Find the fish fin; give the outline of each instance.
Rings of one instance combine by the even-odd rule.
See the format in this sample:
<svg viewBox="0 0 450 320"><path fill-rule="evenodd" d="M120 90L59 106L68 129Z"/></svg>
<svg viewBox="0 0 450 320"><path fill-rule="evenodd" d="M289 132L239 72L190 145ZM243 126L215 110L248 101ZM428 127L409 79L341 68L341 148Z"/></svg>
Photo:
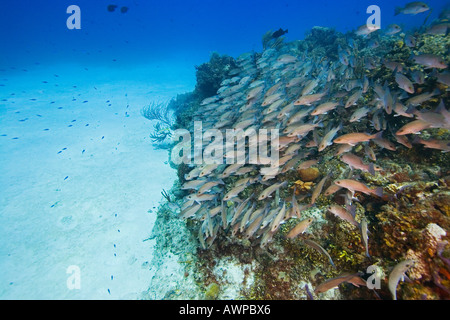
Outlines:
<svg viewBox="0 0 450 320"><path fill-rule="evenodd" d="M356 215L356 206L354 205L347 205L347 209L349 212L353 217L354 219Z"/></svg>
<svg viewBox="0 0 450 320"><path fill-rule="evenodd" d="M396 7L395 9L394 16L396 16L400 14L403 8L399 7Z"/></svg>
<svg viewBox="0 0 450 320"><path fill-rule="evenodd" d="M447 111L443 101L442 98L439 104L434 111L436 113L441 113Z"/></svg>
<svg viewBox="0 0 450 320"><path fill-rule="evenodd" d="M368 168L369 172L371 175L375 175L374 163L373 165L373 163L370 163Z"/></svg>

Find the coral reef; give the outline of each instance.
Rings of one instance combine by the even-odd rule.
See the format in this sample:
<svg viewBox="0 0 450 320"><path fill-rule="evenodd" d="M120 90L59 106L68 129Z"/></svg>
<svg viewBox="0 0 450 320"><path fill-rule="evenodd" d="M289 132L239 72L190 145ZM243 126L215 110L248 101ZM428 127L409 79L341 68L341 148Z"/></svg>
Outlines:
<svg viewBox="0 0 450 320"><path fill-rule="evenodd" d="M448 140L449 131L447 111L435 112L440 102L448 106L449 98L446 85L440 84L437 92L436 71L414 61L411 57L420 53L438 55L450 62L446 52L450 36L414 32L415 45L407 43L406 34L392 36L376 34L366 38L352 33L342 34L330 28L314 27L304 40L284 43L283 38L275 44L268 34L263 36L264 52L245 54L236 59L212 54L210 62L197 67L197 86L193 93L178 97L169 104L175 113L175 128L186 128L193 132L192 121L203 120L204 128L227 129L235 125L244 129L263 124L267 128L287 129L287 134L280 137L282 171L265 175L260 164L198 166L183 164L177 166L179 180L167 197L173 201L160 206L153 236L162 252L175 250L182 256L187 282L196 287L191 296L173 291L167 298L247 299L392 299L387 283L392 268L404 259L413 259L415 263L408 273L412 283L399 283L397 299L446 299L450 297L450 249L448 245L450 225L450 178L449 153L418 144L408 138L400 140L399 130L417 117L427 118L429 126L416 134L423 139ZM350 143L344 151L327 136L333 128L339 128L339 137L358 133L360 141ZM313 292L321 283L347 273L355 278L323 293ZM381 288L373 290L360 284L371 276L368 267L376 266ZM318 112L322 92L337 101L336 106L323 113ZM399 71L411 78L424 76L413 81L414 94L403 90ZM297 134L289 135L289 117L299 117L297 125L312 125L312 129L304 134L305 127L295 128ZM288 238L289 232L303 220L313 220L296 238ZM340 155L350 151L361 163L346 164ZM353 113L367 105L371 108L357 121L349 121ZM308 160L315 165L303 169L295 166ZM199 187L208 182L213 184L202 192ZM330 214L330 206L335 206L338 214Z"/></svg>
<svg viewBox="0 0 450 320"><path fill-rule="evenodd" d="M215 52L211 56L209 62L196 67L196 73L197 83L194 91L200 98L206 97L210 97L216 94L221 85L221 82L228 76L230 71L237 68L237 66L233 58L229 56L224 55L222 56Z"/></svg>

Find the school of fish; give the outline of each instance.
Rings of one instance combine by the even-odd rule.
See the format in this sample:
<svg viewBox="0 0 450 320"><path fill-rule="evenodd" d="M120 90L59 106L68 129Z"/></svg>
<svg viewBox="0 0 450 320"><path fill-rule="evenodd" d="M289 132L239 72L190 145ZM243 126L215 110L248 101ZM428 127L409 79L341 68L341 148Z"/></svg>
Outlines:
<svg viewBox="0 0 450 320"><path fill-rule="evenodd" d="M223 81L216 95L204 100L194 119L202 122L203 131L210 129L241 129L245 132L262 129L278 129L280 133L279 142L279 160L272 167L262 156L258 164L226 164L225 159L234 155L225 154L223 163L192 166L181 188L190 193L184 199L180 215L184 219L193 219L200 222L198 236L202 249L207 249L221 232L243 239L258 239L261 247L267 246L283 224L292 219L298 220L285 235L287 239L297 239L314 225L314 218L303 213L317 204L319 196L330 197L337 191L346 191L346 206L335 204L318 208L351 224L361 232L366 256L370 253L367 218L356 222L353 200L359 194L382 198L384 194L382 187L369 186L358 177L359 170L374 175L383 170L376 162L378 151L395 152L400 148L413 148L417 145L450 152L450 141L414 138L415 134L427 129L450 130L450 113L445 106L448 96L447 91L435 87L436 82L449 86L448 59L426 52L411 55L408 61L392 61L382 56L381 39L400 39L413 50L421 34L406 32L400 36L397 24L384 30L366 30L363 25L347 38L347 44L336 47L338 59L311 55L307 52L299 52L292 43L286 43L280 48L269 48L260 53L246 53L237 58L238 69L231 70L229 78ZM286 174L301 167L307 162L316 163L326 154L337 157L353 171L339 176L333 176L325 172L300 204L292 187L293 181L286 180ZM422 3L411 3L395 13L415 15L430 9ZM390 76L390 81L381 81L377 78L368 76L375 68L383 68ZM306 244L324 254L334 266L331 256L316 242L304 238ZM330 282L334 285L345 281L356 281L357 275L346 275ZM364 156L354 154L353 148L363 145ZM434 107L431 111L421 105L432 100ZM245 198L241 195L246 190L258 190ZM398 281L398 276L390 287L394 292ZM281 190L291 194L286 198L280 197ZM204 144L203 151L217 141ZM254 143L249 138L246 150ZM326 285L315 290L322 293Z"/></svg>

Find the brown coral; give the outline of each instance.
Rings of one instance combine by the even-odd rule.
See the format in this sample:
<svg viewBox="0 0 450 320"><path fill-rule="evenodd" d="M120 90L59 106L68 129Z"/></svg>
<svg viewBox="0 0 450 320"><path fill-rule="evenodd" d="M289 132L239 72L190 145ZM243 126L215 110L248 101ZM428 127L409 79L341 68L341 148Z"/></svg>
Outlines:
<svg viewBox="0 0 450 320"><path fill-rule="evenodd" d="M320 173L318 168L314 167L310 167L310 168L303 169L299 169L298 172L299 175L302 181L303 180L305 182L310 182L315 180L319 177Z"/></svg>

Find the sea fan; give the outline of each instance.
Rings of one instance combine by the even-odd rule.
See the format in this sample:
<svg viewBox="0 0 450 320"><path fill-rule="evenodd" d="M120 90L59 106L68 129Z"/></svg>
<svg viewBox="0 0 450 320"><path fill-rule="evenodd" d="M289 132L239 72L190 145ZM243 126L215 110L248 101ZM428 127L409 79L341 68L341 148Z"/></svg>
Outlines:
<svg viewBox="0 0 450 320"><path fill-rule="evenodd" d="M156 120L161 122L165 124L170 128L173 126L174 120L170 111L168 107L169 104L165 102L160 102L158 103L152 102L149 106L145 107L141 110L141 114L146 118L149 120Z"/></svg>
<svg viewBox="0 0 450 320"><path fill-rule="evenodd" d="M174 122L173 116L169 109L169 103L158 103L152 102L149 106L145 107L141 110L141 114L146 118L151 121L156 120L157 122L154 126L154 131L150 135L151 140L152 138L153 143L163 144L167 138L172 136L172 129Z"/></svg>

